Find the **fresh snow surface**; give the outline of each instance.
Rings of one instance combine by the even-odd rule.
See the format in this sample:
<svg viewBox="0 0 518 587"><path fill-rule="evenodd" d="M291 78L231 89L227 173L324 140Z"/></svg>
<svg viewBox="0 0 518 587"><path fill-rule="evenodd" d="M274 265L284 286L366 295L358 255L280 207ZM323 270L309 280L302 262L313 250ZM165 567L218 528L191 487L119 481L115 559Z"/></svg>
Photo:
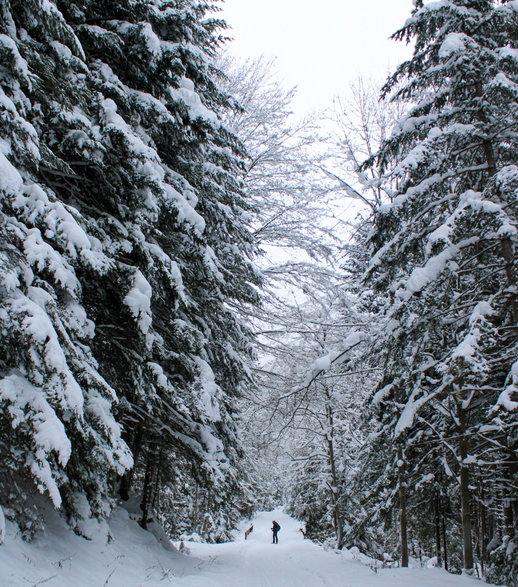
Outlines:
<svg viewBox="0 0 518 587"><path fill-rule="evenodd" d="M100 525L98 536L88 541L73 534L56 515L50 517L44 535L29 544L22 542L11 523L7 523L7 533L4 544L0 546L0 582L2 586L44 585L48 587L125 587L173 585L177 587L391 587L468 587L481 586L480 582L464 576L454 576L436 568L380 569L376 572L368 566L369 559L355 550L339 552L327 550L302 537L300 523L278 510L258 514L253 521L254 530L245 542L243 531L251 524L245 523L235 542L212 545L186 542L189 556L164 547L152 534L141 529L124 510L118 509L110 522L110 541ZM271 544L271 523L274 518L281 526L278 545Z"/></svg>
<svg viewBox="0 0 518 587"><path fill-rule="evenodd" d="M191 555L203 561L199 566L200 574L183 577L174 583L180 587L268 587L272 586L289 587L466 587L482 584L478 581L467 577L453 576L438 568L380 569L376 572L367 566L370 560L359 552L326 550L316 544L304 539L300 530L302 524L279 510L258 514L252 522L254 529L245 542L243 533L234 542L218 545L188 544ZM278 545L271 544L271 532L272 520L276 520L281 526Z"/></svg>

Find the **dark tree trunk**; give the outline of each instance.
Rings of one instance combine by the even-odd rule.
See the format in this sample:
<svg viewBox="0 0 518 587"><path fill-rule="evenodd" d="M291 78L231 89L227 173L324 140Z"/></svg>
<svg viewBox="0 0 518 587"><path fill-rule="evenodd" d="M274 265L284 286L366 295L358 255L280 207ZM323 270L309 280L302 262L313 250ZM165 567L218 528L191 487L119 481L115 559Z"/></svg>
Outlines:
<svg viewBox="0 0 518 587"><path fill-rule="evenodd" d="M399 483L398 481L399 489L400 513L400 530L401 552L401 567L408 567L409 562L408 547L408 538L406 500L406 493L405 470L403 458L403 452L401 446L398 449L398 461Z"/></svg>
<svg viewBox="0 0 518 587"><path fill-rule="evenodd" d="M479 558L482 574L484 578L487 561L487 545L489 541L487 526L487 508L485 504L485 497L484 486L481 484L479 492L479 502L478 506L479 518Z"/></svg>
<svg viewBox="0 0 518 587"><path fill-rule="evenodd" d="M435 503L435 532L436 548L436 552L437 562L438 566L442 566L441 538L440 513L440 496L438 492L436 492Z"/></svg>
<svg viewBox="0 0 518 587"><path fill-rule="evenodd" d="M468 455L469 445L468 437L465 434L465 416L463 408L459 407L459 420L461 424L460 454L460 487L461 509L463 544L463 564L465 571L470 572L473 570L473 554L472 535L471 512L470 504L471 498L469 483L469 469L465 461Z"/></svg>
<svg viewBox="0 0 518 587"><path fill-rule="evenodd" d="M147 529L147 525L150 518L150 514L152 510L152 502L154 490L153 476L156 466L156 447L154 444L149 447L147 455L146 467L142 492L142 501L141 503L142 517L139 523L143 529Z"/></svg>
<svg viewBox="0 0 518 587"><path fill-rule="evenodd" d="M442 538L444 558L444 569L448 572L448 553L447 544L446 521L446 516L445 512L444 497L441 501L441 508L442 530Z"/></svg>
<svg viewBox="0 0 518 587"><path fill-rule="evenodd" d="M131 442L129 443L132 448L133 462L134 463L133 468L126 473L120 478L119 489L119 494L122 500L126 501L129 500L131 488L133 480L133 473L137 465L140 455L142 447L144 434L144 426L139 424Z"/></svg>
<svg viewBox="0 0 518 587"><path fill-rule="evenodd" d="M518 481L518 467L516 455L518 454L518 440L514 440L508 439L507 455L509 464L506 468L506 483L507 487L506 504L506 533L515 543L518 538L518 494L516 485Z"/></svg>
<svg viewBox="0 0 518 587"><path fill-rule="evenodd" d="M344 537L342 516L340 508L338 492L338 477L336 467L334 445L334 419L333 410L331 404L331 396L327 387L324 385L326 398L326 413L328 430L326 437L328 465L330 470L332 486L331 489L331 496L333 511L333 517L336 536L336 541L337 549L342 549L344 545Z"/></svg>
<svg viewBox="0 0 518 587"><path fill-rule="evenodd" d="M196 480L195 485L195 491L193 503L192 518L192 531L194 532L201 533L199 526L199 512L200 508L199 504L200 498L199 484Z"/></svg>
<svg viewBox="0 0 518 587"><path fill-rule="evenodd" d="M510 287L514 289L516 282L516 277L514 267L515 259L513 243L509 236L503 236L501 241L502 245L502 256L504 263L507 280ZM492 141L487 138L482 141L484 155L488 168L488 174L491 179L497 172L497 167L495 150ZM513 292L510 305L514 323L518 323L518 296ZM483 87L481 82L477 82L475 91L478 98L483 98ZM478 113L479 120L485 124L489 123L487 117L482 107ZM506 203L499 199L499 203L505 205Z"/></svg>

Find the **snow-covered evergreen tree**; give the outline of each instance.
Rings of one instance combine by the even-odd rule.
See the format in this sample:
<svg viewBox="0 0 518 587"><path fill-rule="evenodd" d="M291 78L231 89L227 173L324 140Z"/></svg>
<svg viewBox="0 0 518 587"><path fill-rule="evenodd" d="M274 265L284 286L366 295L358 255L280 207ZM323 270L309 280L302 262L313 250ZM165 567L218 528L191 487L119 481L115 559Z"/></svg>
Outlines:
<svg viewBox="0 0 518 587"><path fill-rule="evenodd" d="M6 97L4 101L14 138L4 148L7 200L3 226L25 222L25 228L9 229L10 240L19 239L6 252L8 290L34 287L34 272L50 283L41 294L27 291L42 309L39 317L18 330L3 320L6 360L2 363L7 401L22 384L12 377L27 377L29 363L34 363L31 385L55 386L48 390L27 389L26 412L46 399L60 406L59 421L75 432L63 431L63 446L56 446L35 427L30 445L43 457L47 453L60 464L54 490L80 483L92 466L101 496L94 495L94 481L84 489L91 504L114 492L115 476L121 476L120 491L123 496L138 491L143 527L154 514L170 516L161 510L160 491L168 493L179 478L188 478L208 492L204 510L226 528L238 514L232 500L239 492L239 442L236 429L234 401L250 377L244 361L250 350L250 333L230 305L257 302L256 286L261 281L251 262L252 241L243 219L248 208L241 189L242 147L217 114L230 105L230 98L216 87L212 57L219 43L220 22L210 17L214 4L191 1L86 1L17 3L15 11L4 10L3 60ZM50 375L46 377L30 339L31 331L40 354L48 353ZM20 416L6 404L4 413L21 432L28 424L18 427ZM58 334L49 342L41 324L51 320ZM10 307L11 322L20 321L23 305ZM134 468L120 433L120 424L135 461ZM111 415L118 397L116 422ZM60 472L67 464L70 480Z"/></svg>
<svg viewBox="0 0 518 587"><path fill-rule="evenodd" d="M69 181L74 175L53 151L48 140L51 122L59 111L72 117L74 108L89 101L92 95L85 81L87 69L82 48L75 34L51 2L2 3L0 16L1 100L2 115L1 136L1 266L0 374L2 491L9 514L18 518L30 534L31 486L47 493L56 507L62 506L80 527L81 518L107 514L114 476L122 474L132 466L132 460L113 414L117 393L103 376L91 348L96 329L84 306L81 273L92 273L101 281L109 273L112 262L105 252L90 218L84 216L68 196L75 192ZM74 133L69 123L64 131Z"/></svg>
<svg viewBox="0 0 518 587"><path fill-rule="evenodd" d="M415 40L414 58L400 66L384 88L397 100L408 100L415 104L391 138L384 142L377 160L391 182L399 187L391 204L379 209L371 242L374 254L368 272L373 284L390 298L384 346L386 359L384 377L375 397L381 437L393 444L392 462L404 460L405 470L413 470L417 484L430 483L440 475L456 477L456 498L460 503L464 549L463 568L473 568L472 535L475 531L482 546L480 564L491 563L486 547L496 534L505 542L508 554L507 573L512 573L512 553L517 515L512 451L516 450L516 335L517 310L515 261L518 173L516 158L516 29L518 16L514 2L448 0L440 3L417 3L412 15L396 38ZM473 525L475 504L481 504L481 525ZM396 472L398 485L413 486ZM392 494L392 503L398 507L398 493ZM480 496L492 494L491 502ZM489 567L486 575L496 578ZM413 500L415 493L404 497Z"/></svg>

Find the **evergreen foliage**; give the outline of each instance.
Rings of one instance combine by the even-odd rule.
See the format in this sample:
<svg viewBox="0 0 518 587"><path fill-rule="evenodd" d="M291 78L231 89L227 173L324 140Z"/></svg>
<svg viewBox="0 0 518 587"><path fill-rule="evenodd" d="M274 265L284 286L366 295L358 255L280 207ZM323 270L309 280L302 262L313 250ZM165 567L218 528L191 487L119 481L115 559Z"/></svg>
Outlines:
<svg viewBox="0 0 518 587"><path fill-rule="evenodd" d="M294 122L289 109L294 90L285 90L271 77L272 61L229 63L219 56L225 24L216 18L219 0L0 0L0 505L28 539L39 529L48 503L61 510L77 533L88 536L120 499L145 529L159 522L172 537L224 542L238 519L285 499L291 512L306 522L306 536L341 548L355 546L379 558L407 566L410 557L425 554L450 571L475 573L489 581L515 586L518 515L518 375L516 251L518 237L517 2L506 0L415 0L412 15L394 38L415 43L413 57L398 67L381 92L393 105L377 108L365 84L355 88L356 109L341 105L340 154L323 160L313 120ZM336 223L334 193L340 190L369 209L347 242ZM274 251L276 257L261 274L254 265L255 255ZM405 111L390 135L388 119Z"/></svg>
<svg viewBox="0 0 518 587"><path fill-rule="evenodd" d="M450 501L453 514L460 509L464 551L463 568L472 569L474 538L481 571L491 580L504 581L505 575L495 575L490 551L496 535L507 544L506 574L512 576L517 517L515 452L516 448L516 332L517 312L515 260L518 185L516 117L516 26L518 22L515 3L472 2L456 1L418 5L397 38L416 41L413 59L401 65L383 89L396 100L407 100L415 104L390 138L384 142L375 162L398 189L390 205L382 206L375 218L375 229L370 238L373 255L367 275L375 288L389 297L385 337L379 343L385 357L384 376L373 399L379 428L371 449L374 459L381 443L386 444L392 455L389 467L380 462L378 470L384 489L403 485L406 496L410 526L433 542L434 529L424 530L419 521L428 505L421 492L432 492L437 500ZM393 489L388 496L375 498L386 510L401 509L398 493ZM406 476L404 480L396 469L402 457Z"/></svg>
<svg viewBox="0 0 518 587"><path fill-rule="evenodd" d="M169 518L168 497L178 483L198 483L207 494L205 512L214 514L219 531L230 527L238 514L232 500L239 492L241 448L236 429L234 400L251 378L244 361L251 351L249 330L228 304L257 303L260 278L251 261L254 246L242 219L249 209L242 192L243 150L220 116L233 101L218 88L212 58L220 42L221 23L210 16L214 3L168 0L45 2L3 2L1 47L3 100L2 201L3 262L1 382L3 410L2 461L13 475L22 475L50 494L57 508L66 496L68 513L85 517L90 513L83 502L85 496L92 512L105 515L118 477L121 497L140 494L142 526L155 516Z"/></svg>

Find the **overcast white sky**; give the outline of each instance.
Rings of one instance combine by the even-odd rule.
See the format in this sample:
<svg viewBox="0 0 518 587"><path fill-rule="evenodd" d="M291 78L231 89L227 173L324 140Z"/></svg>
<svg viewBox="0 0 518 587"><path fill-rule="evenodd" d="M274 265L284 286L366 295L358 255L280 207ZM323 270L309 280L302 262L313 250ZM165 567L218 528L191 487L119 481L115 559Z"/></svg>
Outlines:
<svg viewBox="0 0 518 587"><path fill-rule="evenodd" d="M287 86L298 86L298 95L294 103L295 110L300 114L330 106L334 95L344 94L348 84L360 75L383 80L388 72L411 53L404 43L387 40L389 36L404 24L412 9L412 0L224 0L222 16L232 28L230 34L234 39L230 49L232 53L241 57L254 57L262 54L277 57L278 69Z"/></svg>

